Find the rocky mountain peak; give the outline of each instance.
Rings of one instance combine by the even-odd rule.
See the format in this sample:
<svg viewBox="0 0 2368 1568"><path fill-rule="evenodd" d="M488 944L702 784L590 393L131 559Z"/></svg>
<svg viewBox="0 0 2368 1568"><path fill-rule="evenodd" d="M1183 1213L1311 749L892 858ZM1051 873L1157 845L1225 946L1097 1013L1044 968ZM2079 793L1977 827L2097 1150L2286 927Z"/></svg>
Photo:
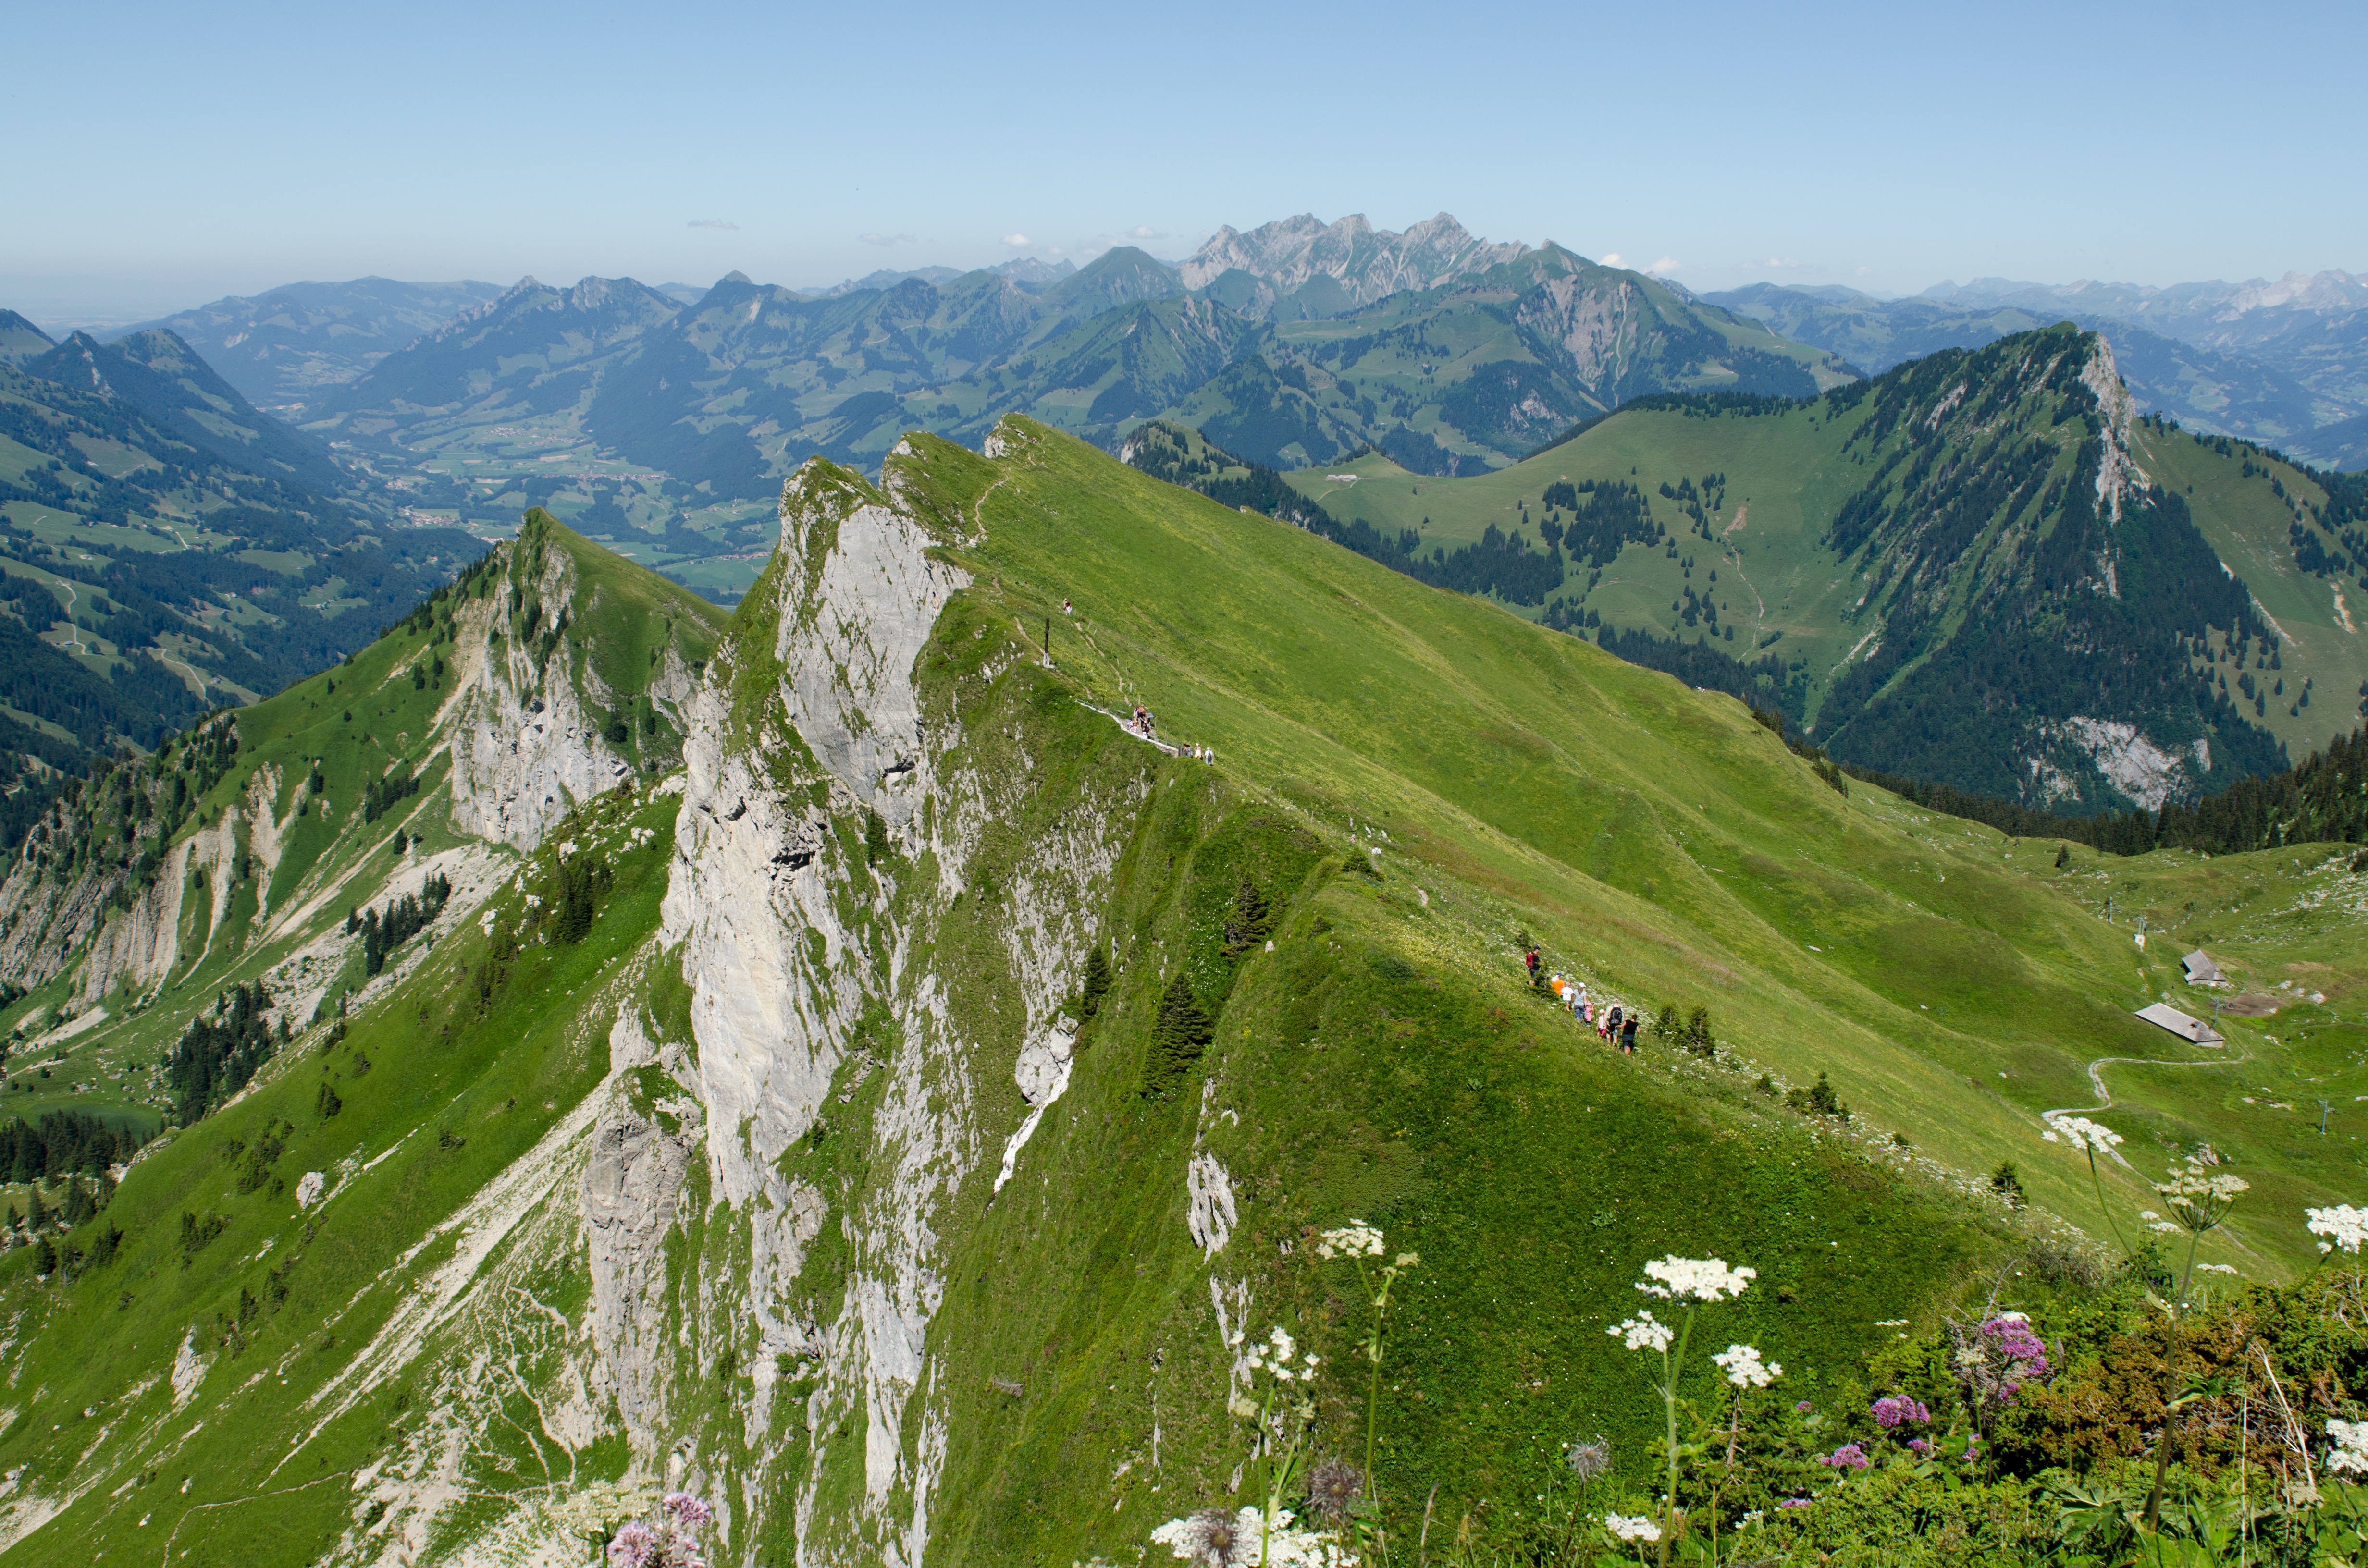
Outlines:
<svg viewBox="0 0 2368 1568"><path fill-rule="evenodd" d="M1181 278L1188 289L1201 289L1228 270L1241 270L1270 285L1279 295L1290 293L1319 277L1333 279L1355 304L1364 304L1401 290L1429 289L1514 259L1531 250L1523 242L1491 244L1475 240L1452 215L1440 212L1401 233L1376 228L1361 214L1350 214L1327 225L1309 213L1264 224L1246 234L1224 226L1183 264Z"/></svg>

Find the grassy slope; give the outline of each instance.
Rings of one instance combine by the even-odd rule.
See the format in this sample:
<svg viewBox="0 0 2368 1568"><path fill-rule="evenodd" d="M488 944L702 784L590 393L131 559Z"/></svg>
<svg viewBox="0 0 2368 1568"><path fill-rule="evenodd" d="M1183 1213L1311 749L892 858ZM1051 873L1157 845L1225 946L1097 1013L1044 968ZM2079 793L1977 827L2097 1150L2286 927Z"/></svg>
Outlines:
<svg viewBox="0 0 2368 1568"><path fill-rule="evenodd" d="M1668 607L1687 585L1702 593L1717 570L1716 597L1737 636L1721 648L1747 658L1756 646L1806 663L1812 713L1841 661L1879 619L1854 614L1864 585L1821 540L1836 511L1864 482L1868 472L1839 450L1872 403L1829 418L1823 404L1748 417L1735 413L1707 418L1659 411L1626 412L1552 449L1494 474L1450 481L1408 474L1376 453L1330 470L1361 476L1352 487L1312 471L1287 475L1291 483L1344 522L1360 516L1390 533L1410 528L1452 551L1493 525L1511 532L1526 500L1533 549L1543 488L1560 479L1633 481L1680 547L1680 559L1631 542L1590 592L1583 571L1568 578L1559 597L1598 611L1606 624L1668 635L1677 622ZM2135 451L2149 476L2187 494L2203 536L2283 631L2286 695L2260 720L2297 760L2357 723L2359 686L2368 675L2368 614L2347 603L2356 631L2343 628L2328 582L2300 573L2286 534L2292 515L2270 489L2271 475L2315 506L2324 495L2295 469L2244 451L2225 458L2182 433L2136 429ZM1727 475L1726 506L1711 519L1717 544L1702 540L1658 486L1715 472ZM2294 716L2288 710L2305 677L2316 678L2313 706ZM2248 457L2264 472L2242 478ZM1515 607L1532 619L1545 607Z"/></svg>
<svg viewBox="0 0 2368 1568"><path fill-rule="evenodd" d="M973 971L1004 872L1082 801L1156 786L1101 921L1121 944L1121 982L1085 1040L1071 1090L991 1203L992 1159L963 1187L931 1347L946 1356L954 1438L931 1517L948 1561L1070 1561L1141 1541L1150 1526L1227 1491L1211 1278L1250 1287L1253 1331L1282 1320L1333 1364L1315 1390L1326 1446L1355 1449L1364 1411L1348 1346L1363 1321L1347 1271L1314 1264L1304 1227L1368 1217L1425 1258L1402 1301L1383 1417L1385 1486L1401 1506L1437 1481L1445 1529L1466 1509L1505 1524L1579 1426L1604 1426L1634 1453L1647 1416L1638 1369L1600 1330L1633 1306L1636 1264L1663 1251L1713 1252L1760 1267L1765 1286L1716 1328L1758 1340L1812 1388L2014 1240L2001 1212L1949 1182L2011 1156L2039 1201L2091 1224L2085 1170L2036 1140L2036 1108L2086 1102L2089 1058L2192 1056L2123 1012L2169 983L2169 945L2144 953L2089 905L2179 923L2260 976L2294 966L2345 1004L2362 976L2355 916L2279 911L2327 878L2289 855L2076 864L1865 790L1837 796L1725 699L1702 696L1474 600L1427 589L1300 531L1212 506L1047 431L1000 463L916 437L940 506L985 523L975 573L921 661L928 710L960 710L969 760L1022 783L1028 801L957 875L966 895L916 954L951 976L962 1037L1010 1049L1008 983ZM148 1483L117 1472L23 1550L60 1561L166 1536L258 1563L312 1561L351 1517L341 1476L415 1417L401 1379L331 1427L269 1484L322 1483L259 1508L235 1505L303 1423L299 1408L390 1306L374 1278L552 1122L599 1071L598 1030L632 991L588 986L605 960L645 943L665 865L665 836L641 858L617 849L620 888L584 949L530 958L484 1020L451 1001L483 939L465 926L353 1033L376 1070L356 1080L346 1054L291 1059L262 1090L136 1170L116 1209L128 1257L69 1291L33 1290L18 1253L0 1266L0 1299L38 1354L18 1364L0 1458L52 1482L88 1444L54 1438L85 1406L169 1438L163 1372L186 1324L210 1325L291 1253L290 1296L210 1372L207 1422ZM2357 1194L2361 1035L2325 1009L2231 1028L2248 1067L2109 1068L2141 1170L2170 1142L2223 1139L2259 1188L2219 1255L2259 1275L2302 1266L2299 1202ZM1623 999L1707 1003L1744 1069L1701 1067L1658 1045L1615 1059L1525 993L1508 940L1517 926ZM288 1198L198 1187L268 1121L292 1124L289 1173L411 1140L343 1197L309 1242ZM1205 1101L1189 1077L1167 1101L1142 1097L1159 990L1180 959L1217 1017ZM1751 1091L1756 1065L1797 1082L1828 1070L1871 1134L1904 1131L1930 1165L1806 1124ZM1213 1264L1186 1235L1180 1171L1197 1148L1234 1171L1242 1225ZM1212 937L1244 872L1275 898L1275 950L1222 961ZM1159 758L1073 699L1149 702L1170 734L1217 747L1218 767ZM827 1192L867 1180L860 1096L797 1159ZM489 1429L467 1481L495 1497L540 1484L527 1444ZM2328 1141L2242 1097L2265 1083L2294 1101L2301 1074L2340 1106ZM176 1213L200 1192L233 1226L180 1271ZM1013 617L1051 614L1058 672L1014 657ZM860 1485L861 1422L827 1460L837 1488ZM1020 1111L1006 1078L985 1108L989 1149ZM569 832L664 824L668 799ZM349 1108L325 1125L311 1110L324 1070ZM554 1278L547 1300L571 1312L581 1281ZM578 1473L611 1473L622 1454L596 1448ZM2146 1194L2109 1171L2125 1210Z"/></svg>
<svg viewBox="0 0 2368 1568"><path fill-rule="evenodd" d="M1634 1064L1611 1059L1522 993L1508 937L1525 925L1557 961L1630 1000L1708 1004L1729 1047L1795 1083L1828 1070L1862 1121L1963 1174L2014 1158L2037 1199L2100 1233L2084 1167L2037 1141L2037 1109L2089 1103L2091 1058L2197 1059L2125 1013L2173 985L2172 948L2096 917L2103 890L2086 857L2058 873L2052 844L2019 844L1864 790L1837 797L1724 699L1705 698L1474 601L1421 588L1296 530L1230 514L1046 436L985 496L982 625L1054 614L1060 676L1107 707L1145 700L1172 736L1212 744L1250 807L1205 784L1191 805L1165 797L1176 878L1230 883L1232 860L1201 870L1182 858L1258 818L1383 849L1381 881L1319 873L1284 920L1276 955L1247 960L1220 1021L1212 1074L1241 1123L1160 1124L1133 1103L1157 963L1082 1057L1070 1115L1049 1121L1023 1164L1020 1192L984 1213L936 1335L981 1374L1050 1381L1049 1393L958 1395L995 1436L952 1460L945 1526L988 1556L1083 1547L1042 1478L1099 1445L1137 1459L1155 1415L1182 1454L1220 1418L1206 1409L1151 1408L1162 1358L1201 1357L1207 1271L1155 1176L1205 1145L1250 1179L1240 1254L1260 1308L1332 1340L1359 1319L1344 1280L1281 1258L1316 1225L1375 1217L1427 1261L1407 1302L1392 1484L1441 1483L1459 1507L1535 1490L1557 1440L1588 1421L1635 1435L1637 1381L1600 1328L1622 1308L1637 1260L1672 1247L1750 1258L1770 1273L1749 1324L1812 1379L1830 1375L1890 1317L1999 1244L1926 1206L1966 1201L1903 1157L1898 1186L1844 1141L1817 1142L1749 1091L1750 1070L1704 1072L1658 1047ZM2105 1173L2123 1217L2151 1197L2138 1183L2179 1145L2233 1139L2258 1189L2225 1254L2248 1272L2279 1274L2306 1262L2299 1205L2357 1189L2361 1028L2311 1008L2305 1048L2271 1039L2293 1026L2229 1024L2248 1067L2111 1068L2137 1173ZM2143 903L2160 929L2198 888L2244 882L2252 901L2237 921L2255 969L2316 962L2317 983L2348 992L2361 978L2355 916L2274 915L2315 873L2298 862L2166 856L2113 872L2121 920ZM2291 1100L2306 1075L2343 1106L2324 1142L2286 1113L2243 1106L2258 1079ZM1154 1520L1222 1490L1204 1471L1184 1497L1111 1482L1124 1516ZM1124 904L1112 926L1187 951L1189 885L1161 921ZM1014 1300L1007 1258L1023 1247L1074 1288ZM1360 1394L1331 1387L1326 1417L1351 1446Z"/></svg>
<svg viewBox="0 0 2368 1568"><path fill-rule="evenodd" d="M1402 853L1497 893L1564 961L1584 965L1624 994L1707 1001L1738 1048L1802 1081L1826 1067L1868 1116L1964 1170L1983 1170L2032 1138L2035 1109L2087 1101L2089 1056L2180 1054L2127 1013L2170 982L2165 951L2137 965L2128 930L2093 920L2053 885L2087 875L2086 857L2059 875L2053 844L2018 843L1959 820L1924 815L1872 789L1837 796L1726 698L1702 695L1472 599L1424 588L1298 530L1234 515L1138 475L1105 478L1094 455L1055 442L1042 449L1066 495L1035 496L1036 474L1010 479L987 502L989 557L1053 608L1071 597L1079 618L1060 662L1110 705L1144 699L1174 734L1215 744L1230 769L1305 803L1330 825L1377 824ZM2192 861L2166 855L2144 863L2152 876Z"/></svg>
<svg viewBox="0 0 2368 1568"><path fill-rule="evenodd" d="M416 1275L394 1267L424 1241L423 1268L443 1262L456 1244L437 1229L566 1115L607 1070L606 1026L627 989L605 985L607 966L633 953L654 930L666 882L675 798L612 797L570 824L586 842L608 848L620 880L592 936L577 948L528 948L482 1014L469 976L487 947L483 931L467 924L440 940L405 987L356 1015L341 1045L316 1029L269 1070L253 1093L142 1160L102 1220L126 1234L118 1261L74 1287L34 1291L22 1251L2 1265L14 1332L32 1335L39 1355L17 1360L4 1398L23 1414L0 1437L8 1465L29 1465L21 1491L62 1489L81 1453L118 1433L130 1441L103 1482L110 1489L50 1524L23 1550L44 1561L77 1560L107 1542L165 1544L258 1562L309 1562L346 1527L353 1473L382 1454L414 1408L414 1391L398 1377L324 1423L335 1404L313 1404L415 1288ZM494 1430L463 1464L472 1484L503 1485L533 1453L521 1433ZM181 1422L168 1373L186 1332L208 1363L198 1407ZM292 1189L311 1169L343 1184L310 1220L297 1209ZM262 1187L240 1193L241 1164L272 1137L283 1145ZM182 1212L228 1224L192 1253L181 1245ZM58 1419L79 1421L78 1442L63 1447L49 1427ZM500 916L514 921L523 894L511 890L495 901ZM649 848L623 849L632 826L656 830ZM290 1466L278 1462L316 1425L324 1427ZM331 1085L342 1108L322 1115L321 1085ZM553 1299L564 1302L582 1281L552 1280ZM548 870L548 850L527 871Z"/></svg>
<svg viewBox="0 0 2368 1568"><path fill-rule="evenodd" d="M147 1459L121 1496L69 1512L24 1549L44 1555L116 1540L218 1546L258 1561L308 1562L345 1527L352 1472L381 1454L413 1402L407 1387L381 1387L304 1449L302 1475L268 1469L316 1420L307 1405L402 1301L405 1283L385 1272L562 1119L605 1072L607 1020L641 983L610 987L609 965L636 952L655 928L677 800L612 796L577 813L567 832L609 853L619 881L591 938L573 949L529 949L481 1012L472 978L488 939L474 923L436 937L416 972L354 1015L345 1044L325 1050L326 1027L302 1033L243 1099L143 1157L106 1214L74 1240L111 1224L127 1237L118 1261L71 1288L34 1289L26 1251L0 1259L0 1311L41 1353L15 1366L0 1404L28 1418L0 1426L0 1449L30 1467L20 1492L61 1490L81 1452L104 1452L103 1468ZM255 929L255 891L242 888L210 943L198 913L183 931L185 963L154 1000L73 1040L66 1070L7 1099L6 1110L29 1117L60 1106L162 1105L152 1064L221 989L264 974L357 901L415 889L386 842L403 826L428 855L463 843L446 822L443 762L422 773L428 788L372 825L351 811L365 778L430 750L438 687L414 689L406 673L437 646L405 625L340 666L240 713L241 762L204 801L216 817L257 767L278 768L283 812L302 789L308 759L319 758L337 825L314 812L293 821L271 903L347 880L313 920ZM720 612L536 514L522 537L573 555L578 574L565 653L629 694L647 683L650 649L671 642L687 660L711 649ZM179 1425L168 1372L186 1329L212 1369L189 1421ZM368 1165L308 1224L291 1193L307 1169L340 1176L341 1162ZM496 1436L469 1462L487 1487L507 1484L536 1455ZM270 1136L284 1146L256 1189L240 1191L241 1160ZM52 1410L89 1423L73 1449L58 1448L32 1412ZM185 1263L180 1212L228 1222ZM66 994L63 982L19 1002L0 1023L46 1012ZM622 1449L591 1454L586 1476L620 1469ZM264 1509L239 1503L295 1483L307 1486ZM525 892L514 886L490 906L514 922ZM520 867L529 887L549 873L548 848ZM76 1078L118 1085L96 1097L70 1092ZM323 1081L344 1103L332 1118L319 1114ZM552 1299L564 1301L582 1280L556 1278ZM359 957L348 956L341 983L360 984ZM449 1241L419 1254L424 1267L450 1254ZM640 849L627 836L638 826L655 835ZM194 1475L188 1492L149 1489ZM221 1355L233 1324L243 1348Z"/></svg>

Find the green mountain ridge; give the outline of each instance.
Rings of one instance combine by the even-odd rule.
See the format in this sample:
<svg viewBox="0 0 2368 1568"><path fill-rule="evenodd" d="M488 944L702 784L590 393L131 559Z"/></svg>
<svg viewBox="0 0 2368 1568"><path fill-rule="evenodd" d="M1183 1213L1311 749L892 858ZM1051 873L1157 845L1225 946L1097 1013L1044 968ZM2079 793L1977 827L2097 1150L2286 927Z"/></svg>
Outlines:
<svg viewBox="0 0 2368 1568"><path fill-rule="evenodd" d="M2103 340L2065 328L2008 336L1979 351L1945 350L1808 401L1648 399L1483 479L1432 481L1374 455L1347 465L1340 481L1304 471L1284 476L1335 539L1441 585L1492 594L1523 613L1676 669L1679 642L1702 645L1727 688L1785 712L1839 759L2050 809L2119 810L2204 793L2227 777L2268 773L2351 729L2368 661L2351 614L2359 494L2261 453L2136 416Z"/></svg>
<svg viewBox="0 0 2368 1568"><path fill-rule="evenodd" d="M0 966L34 990L8 1006L19 1107L188 1112L159 1061L260 1064L119 1173L104 1208L0 1256L0 1316L14 1349L0 1406L0 1557L45 1562L154 1551L260 1565L565 1557L634 1508L601 1488L681 1485L720 1503L716 1561L934 1563L1171 1560L1153 1534L1257 1487L1243 1352L1281 1325L1310 1354L1310 1454L1375 1455L1380 1514L1401 1542L1444 1518L1479 1552L1522 1551L1574 1433L1611 1438L1611 1503L1646 1494L1662 1411L1616 1331L1643 1260L1673 1252L1751 1265L1754 1287L1711 1326L1784 1363L1782 1396L1846 1410L1873 1357L1967 1301L2079 1308L2097 1187L2134 1211L2158 1157L2210 1139L2254 1187L2201 1255L2269 1281L2316 1264L2298 1210L2355 1191L2362 874L2319 851L2098 862L1829 782L1733 701L1131 469L1041 423L1007 417L976 452L916 432L867 476L814 459L783 487L780 545L730 619L542 514L340 667L202 726L86 788L0 885ZM2243 984L2302 979L2337 1001L2223 1021L2236 1050L2200 1053L2128 1015L2179 984L2175 953L2205 941ZM1611 1051L1523 980L1521 941L1607 1001L1704 1019ZM1406 1252L1377 1385L1355 1360L1372 1312L1353 1268L1313 1244L1353 1219ZM2135 1173L2041 1142L2040 1111L2086 1102L2105 1054ZM34 912L111 898L115 843L158 872L70 937ZM2326 1096L2335 1136L2252 1092ZM1787 1108L1818 1082L1849 1103L1849 1119ZM2018 1208L1987 1179L2002 1157L2020 1168ZM1111 720L1148 706L1165 747Z"/></svg>
<svg viewBox="0 0 2368 1568"><path fill-rule="evenodd" d="M2126 381L2146 412L2174 416L2187 426L2272 447L2327 466L2357 469L2368 459L2352 426L2368 408L2361 312L2339 288L2313 304L2271 304L2222 284L2152 291L2089 285L2062 289L1987 280L1961 290L1944 286L1918 296L1884 301L1849 289L1759 285L1704 296L1790 338L1830 350L1870 373L1944 347L1980 347L2002 336L2066 320L2109 337Z"/></svg>
<svg viewBox="0 0 2368 1568"><path fill-rule="evenodd" d="M228 297L135 327L127 334L165 329L196 347L229 383L259 408L285 418L300 419L324 390L360 375L378 360L503 292L497 286L476 282L414 283L370 277L338 282L306 281L290 284L250 297Z"/></svg>
<svg viewBox="0 0 2368 1568"><path fill-rule="evenodd" d="M229 466L245 469L333 497L347 487L348 477L336 466L324 444L255 409L182 340L167 330L137 332L104 346L78 332L48 354L28 361L23 368L31 375L120 401L152 423Z"/></svg>

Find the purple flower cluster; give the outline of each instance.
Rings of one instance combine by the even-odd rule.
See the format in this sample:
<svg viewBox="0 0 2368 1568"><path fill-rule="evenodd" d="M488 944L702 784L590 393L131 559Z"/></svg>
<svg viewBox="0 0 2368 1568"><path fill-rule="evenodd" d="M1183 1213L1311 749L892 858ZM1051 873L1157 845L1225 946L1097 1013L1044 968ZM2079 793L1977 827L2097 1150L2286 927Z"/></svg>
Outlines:
<svg viewBox="0 0 2368 1568"><path fill-rule="evenodd" d="M1817 1462L1823 1465L1834 1468L1868 1469L1872 1461L1857 1442L1844 1444L1828 1456L1822 1456Z"/></svg>
<svg viewBox="0 0 2368 1568"><path fill-rule="evenodd" d="M1889 1431L1904 1424L1929 1425L1930 1420L1929 1409L1920 1402L1909 1397L1894 1395L1879 1399L1870 1407L1870 1414L1879 1426Z"/></svg>
<svg viewBox="0 0 2368 1568"><path fill-rule="evenodd" d="M1987 1349L2005 1365L1998 1371L1998 1392L2001 1399L2013 1397L2021 1383L2045 1378L2051 1370L2044 1345L2022 1318L1992 1318L1980 1324L1979 1333Z"/></svg>
<svg viewBox="0 0 2368 1568"><path fill-rule="evenodd" d="M1794 1509L1806 1508L1812 1506L1812 1500L1805 1497L1793 1497L1782 1500L1778 1506L1783 1509Z"/></svg>
<svg viewBox="0 0 2368 1568"><path fill-rule="evenodd" d="M1928 1439L1919 1437L1909 1440L1907 1446L1921 1456L1929 1458L1934 1450L1934 1445Z"/></svg>
<svg viewBox="0 0 2368 1568"><path fill-rule="evenodd" d="M609 1542L607 1556L610 1568L708 1568L707 1561L698 1548L697 1533L713 1519L712 1507L689 1493L674 1492L663 1495L650 1521L633 1520L621 1525Z"/></svg>

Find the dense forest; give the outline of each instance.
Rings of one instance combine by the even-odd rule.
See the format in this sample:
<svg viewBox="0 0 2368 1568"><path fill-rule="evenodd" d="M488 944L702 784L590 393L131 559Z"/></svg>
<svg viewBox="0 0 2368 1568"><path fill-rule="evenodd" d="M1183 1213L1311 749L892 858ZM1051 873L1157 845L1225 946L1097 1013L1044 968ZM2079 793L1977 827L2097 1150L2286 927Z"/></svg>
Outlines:
<svg viewBox="0 0 2368 1568"><path fill-rule="evenodd" d="M147 1140L135 1127L107 1121L88 1112L68 1109L42 1113L32 1125L18 1117L0 1126L0 1180L19 1184L58 1178L75 1172L95 1176L128 1161Z"/></svg>
<svg viewBox="0 0 2368 1568"><path fill-rule="evenodd" d="M219 994L211 1015L200 1011L162 1062L165 1081L174 1098L177 1124L188 1127L217 1109L236 1094L290 1038L289 1022L283 1014L276 1032L266 1017L274 1003L261 981Z"/></svg>
<svg viewBox="0 0 2368 1568"><path fill-rule="evenodd" d="M2160 846L2226 854L2307 843L2358 844L2368 840L2368 729L2362 729L2275 776L2243 778L2192 803L2167 802L2157 813L2141 811L2086 817L2061 816L2009 801L1844 764L1849 775L1894 791L1928 809L1979 822L2015 836L2062 838L2120 855L2140 855Z"/></svg>

